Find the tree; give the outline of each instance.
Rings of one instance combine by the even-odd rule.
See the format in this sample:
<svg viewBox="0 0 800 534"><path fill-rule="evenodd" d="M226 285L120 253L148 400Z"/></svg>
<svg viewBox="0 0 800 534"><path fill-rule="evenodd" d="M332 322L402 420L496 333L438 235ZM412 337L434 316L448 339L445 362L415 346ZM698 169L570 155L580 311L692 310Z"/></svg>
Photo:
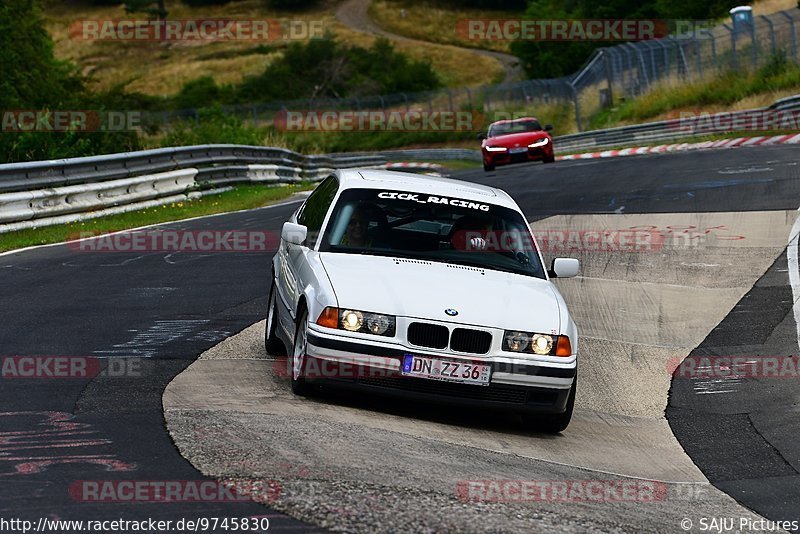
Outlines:
<svg viewBox="0 0 800 534"><path fill-rule="evenodd" d="M72 104L83 92L83 85L73 66L65 62L58 61L53 54L53 42L44 27L39 9L33 0L4 0L0 5L0 93L0 110L53 107Z"/></svg>

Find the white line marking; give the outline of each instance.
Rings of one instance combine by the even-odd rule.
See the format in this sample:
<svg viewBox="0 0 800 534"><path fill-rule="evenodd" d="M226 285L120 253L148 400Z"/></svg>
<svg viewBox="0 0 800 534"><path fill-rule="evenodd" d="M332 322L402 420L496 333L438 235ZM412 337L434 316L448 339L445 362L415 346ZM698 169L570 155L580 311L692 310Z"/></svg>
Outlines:
<svg viewBox="0 0 800 534"><path fill-rule="evenodd" d="M798 346L800 349L800 307L797 300L800 299L800 264L798 260L798 234L800 234L800 216L798 216L795 221L791 230L787 248L787 260L789 271L789 277L793 300L793 309L797 332Z"/></svg>

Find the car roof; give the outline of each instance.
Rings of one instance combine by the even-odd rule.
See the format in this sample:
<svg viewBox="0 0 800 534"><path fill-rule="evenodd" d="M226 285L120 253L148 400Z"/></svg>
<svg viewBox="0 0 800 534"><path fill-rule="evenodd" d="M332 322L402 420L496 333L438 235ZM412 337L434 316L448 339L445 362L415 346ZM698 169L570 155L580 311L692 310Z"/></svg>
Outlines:
<svg viewBox="0 0 800 534"><path fill-rule="evenodd" d="M430 176L412 173L382 170L352 169L342 169L337 171L342 189L386 189L394 191L403 191L451 197L498 205L511 208L519 211L518 206L504 190L480 184L447 178Z"/></svg>

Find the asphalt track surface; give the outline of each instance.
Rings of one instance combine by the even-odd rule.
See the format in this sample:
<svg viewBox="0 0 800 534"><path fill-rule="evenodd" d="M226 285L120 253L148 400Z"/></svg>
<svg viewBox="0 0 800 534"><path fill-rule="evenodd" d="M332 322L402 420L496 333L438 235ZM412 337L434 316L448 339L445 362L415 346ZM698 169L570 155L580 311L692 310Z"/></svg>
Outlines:
<svg viewBox="0 0 800 534"><path fill-rule="evenodd" d="M47 380L1 379L2 425L0 432L0 513L2 517L94 519L269 516L273 529L314 529L255 503L91 503L75 501L67 489L78 480L201 480L205 477L180 455L165 427L161 398L167 384L206 350L264 317L270 254L85 253L60 245L0 256L0 290L4 305L0 313L0 356L98 356L106 362L127 358L143 358L138 376ZM759 147L753 148L510 167L491 172L465 171L458 178L495 185L511 193L531 220L569 214L794 211L800 204L800 172L793 147ZM744 505L770 519L798 519L798 495L797 388L794 381L748 381L735 391L710 401L691 385L675 380L666 414L676 437L710 481ZM798 353L785 253L719 325L727 335L711 332L696 350L769 355ZM176 229L267 230L276 232L297 204L164 225Z"/></svg>

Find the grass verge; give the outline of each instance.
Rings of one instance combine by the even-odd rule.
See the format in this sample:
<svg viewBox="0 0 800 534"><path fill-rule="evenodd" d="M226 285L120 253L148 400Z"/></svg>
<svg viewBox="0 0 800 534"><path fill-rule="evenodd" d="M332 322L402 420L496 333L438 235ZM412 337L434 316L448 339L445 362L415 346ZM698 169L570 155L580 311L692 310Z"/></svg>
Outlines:
<svg viewBox="0 0 800 534"><path fill-rule="evenodd" d="M295 185L283 186L243 185L236 187L231 191L194 200L126 213L107 216L73 223L22 230L0 234L0 252L38 245L64 242L75 237L82 232L92 232L105 233L202 216L260 207L276 203L289 197L296 192L312 189L317 185L309 182Z"/></svg>
<svg viewBox="0 0 800 534"><path fill-rule="evenodd" d="M386 30L399 35L419 40L464 47L479 48L509 53L509 41L501 40L471 40L457 29L458 21L497 19L509 19L520 18L521 14L508 11L466 8L455 8L451 5L442 5L434 0L428 0L423 2L407 0L376 0L369 5L369 15L377 24Z"/></svg>
<svg viewBox="0 0 800 534"><path fill-rule="evenodd" d="M713 112L752 108L770 104L780 97L795 94L800 86L800 66L792 63L783 55L777 54L769 62L755 72L725 72L696 83L688 83L671 81L658 86L639 97L624 101L615 107L601 112L594 116L590 122L589 129L598 129L674 117L681 111L696 111Z"/></svg>

